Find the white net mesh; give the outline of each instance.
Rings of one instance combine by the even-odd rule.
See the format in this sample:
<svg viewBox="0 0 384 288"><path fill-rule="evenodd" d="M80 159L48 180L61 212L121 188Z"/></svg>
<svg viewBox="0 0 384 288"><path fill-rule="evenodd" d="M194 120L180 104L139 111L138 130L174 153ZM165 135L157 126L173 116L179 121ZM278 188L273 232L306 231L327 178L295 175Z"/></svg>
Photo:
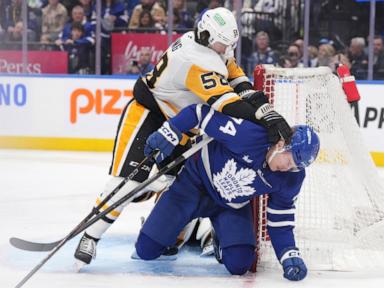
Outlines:
<svg viewBox="0 0 384 288"><path fill-rule="evenodd" d="M314 164L307 169L307 175L297 203L295 236L297 245L300 249L307 264L310 269L331 270L354 270L366 267L373 268L384 268L384 191L368 151L365 147L359 129L338 78L326 67L285 69L265 66L263 82L264 90L273 100L276 110L286 118L290 125L301 124L311 125L319 134L321 145L319 157ZM260 232L260 266L274 266L279 265L269 242ZM259 213L265 218L265 209ZM267 227L261 226L262 231Z"/></svg>

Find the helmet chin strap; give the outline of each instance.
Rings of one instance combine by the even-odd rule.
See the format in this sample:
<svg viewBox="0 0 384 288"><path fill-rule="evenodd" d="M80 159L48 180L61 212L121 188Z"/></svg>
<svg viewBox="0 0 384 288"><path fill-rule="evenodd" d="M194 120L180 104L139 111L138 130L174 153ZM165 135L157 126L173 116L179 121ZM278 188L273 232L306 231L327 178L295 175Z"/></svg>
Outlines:
<svg viewBox="0 0 384 288"><path fill-rule="evenodd" d="M285 152L285 149L284 148L280 149L280 150L276 148L266 160L267 160L268 166L275 157L275 156L284 152Z"/></svg>
<svg viewBox="0 0 384 288"><path fill-rule="evenodd" d="M227 46L227 47L224 53L220 55L224 61L230 60L228 59L234 58L234 50L231 46Z"/></svg>
<svg viewBox="0 0 384 288"><path fill-rule="evenodd" d="M224 62L225 62L230 59L233 58L234 58L234 50L232 46L227 46L224 52L225 53L218 53L216 50L215 52L221 57ZM207 46L210 48L214 50L212 47L212 43L211 43Z"/></svg>

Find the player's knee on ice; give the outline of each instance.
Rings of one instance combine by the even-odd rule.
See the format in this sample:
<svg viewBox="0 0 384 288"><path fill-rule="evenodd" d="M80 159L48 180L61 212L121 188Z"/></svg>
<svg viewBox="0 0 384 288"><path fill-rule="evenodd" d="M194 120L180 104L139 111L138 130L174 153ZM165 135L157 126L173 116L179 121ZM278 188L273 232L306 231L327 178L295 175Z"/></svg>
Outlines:
<svg viewBox="0 0 384 288"><path fill-rule="evenodd" d="M166 247L155 241L144 233L140 232L139 236L135 245L136 250L137 254L141 259L146 260L152 260L157 258L161 256L164 251L165 251Z"/></svg>
<svg viewBox="0 0 384 288"><path fill-rule="evenodd" d="M255 258L255 253L254 249L256 249L251 245L236 245L234 246L230 246L222 249L222 259L223 263L228 271L233 275L242 275L246 273L250 269L253 262Z"/></svg>

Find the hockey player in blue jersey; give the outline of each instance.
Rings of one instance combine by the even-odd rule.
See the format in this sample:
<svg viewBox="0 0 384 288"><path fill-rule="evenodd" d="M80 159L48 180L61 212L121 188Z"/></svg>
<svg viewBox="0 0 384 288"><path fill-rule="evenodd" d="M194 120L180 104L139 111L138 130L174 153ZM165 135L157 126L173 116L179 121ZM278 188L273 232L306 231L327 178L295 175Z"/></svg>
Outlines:
<svg viewBox="0 0 384 288"><path fill-rule="evenodd" d="M208 106L200 104L189 106L168 121L148 138L145 151L147 155L156 148L160 150L157 162L169 155L182 138L182 133L196 127L215 139L200 151L187 160L183 169L167 192L162 196L143 225L135 245L138 258L150 260L160 257L167 248L175 243L176 238L185 225L193 219L199 217L209 217L215 230L221 251L221 261L231 274L241 275L247 272L255 259L255 237L251 214L250 200L257 195L270 194L267 211L268 230L275 253L283 268L285 278L293 281L302 280L307 275L307 269L296 246L293 230L294 222L295 201L305 177L305 168L315 160L319 150L319 138L310 126L303 125L293 126L293 134L290 143L286 143L282 140L273 145L268 142L266 128L249 121L230 117L213 110Z"/></svg>

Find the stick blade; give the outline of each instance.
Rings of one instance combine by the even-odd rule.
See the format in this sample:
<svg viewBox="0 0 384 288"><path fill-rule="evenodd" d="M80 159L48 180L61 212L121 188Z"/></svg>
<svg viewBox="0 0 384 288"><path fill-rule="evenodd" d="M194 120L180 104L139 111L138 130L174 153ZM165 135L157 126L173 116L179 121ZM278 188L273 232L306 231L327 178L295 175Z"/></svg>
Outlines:
<svg viewBox="0 0 384 288"><path fill-rule="evenodd" d="M62 240L49 243L43 243L33 242L25 240L15 237L11 237L9 240L10 244L15 248L27 251L38 252L43 252L50 251L58 245L61 241Z"/></svg>

